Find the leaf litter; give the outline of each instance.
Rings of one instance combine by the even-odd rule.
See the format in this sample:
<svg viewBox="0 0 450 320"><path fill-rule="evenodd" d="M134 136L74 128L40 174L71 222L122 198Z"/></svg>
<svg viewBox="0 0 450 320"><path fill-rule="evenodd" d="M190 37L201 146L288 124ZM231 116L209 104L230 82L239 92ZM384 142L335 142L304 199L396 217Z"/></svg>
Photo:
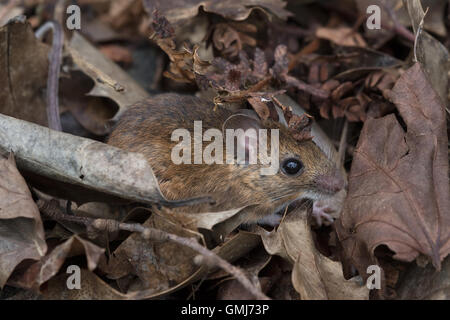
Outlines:
<svg viewBox="0 0 450 320"><path fill-rule="evenodd" d="M318 1L177 1L114 0L109 3L83 2L82 10L96 8L80 32L65 29L59 96L63 132L46 129L48 100L56 94L45 90L53 61L48 59L52 41L36 39L33 33L50 18L62 22L54 8L38 1L0 6L0 62L6 72L0 72L0 144L0 288L15 287L17 300L27 291L45 299L144 299L166 297L209 299L213 291L218 299L272 298L277 299L440 299L448 297L448 254L450 250L450 196L448 174L449 65L447 48L450 41L448 18L442 14L446 1L370 1L382 8L382 30L369 30L364 24L368 1L345 1L344 7ZM291 129L294 137L312 139L336 164L348 180L348 189L326 201L308 202L287 208L278 227L242 225L254 207L195 214L189 211L189 205L213 200L207 197L169 201L162 194L152 168L141 154L126 152L103 143L116 120L134 103L151 97L156 93L173 91L198 96L228 109L253 109L261 119L278 121ZM81 266L84 290L67 290L65 267L75 262ZM382 290L370 291L366 286L368 265L382 266ZM313 220L311 211L323 207L335 221L322 225ZM145 58L144 52L151 52L155 59Z"/></svg>

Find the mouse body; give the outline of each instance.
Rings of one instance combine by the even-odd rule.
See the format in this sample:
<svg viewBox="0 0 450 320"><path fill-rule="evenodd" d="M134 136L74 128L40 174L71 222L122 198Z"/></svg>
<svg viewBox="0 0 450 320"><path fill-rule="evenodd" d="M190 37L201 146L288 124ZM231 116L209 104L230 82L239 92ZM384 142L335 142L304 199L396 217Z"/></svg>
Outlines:
<svg viewBox="0 0 450 320"><path fill-rule="evenodd" d="M247 223L262 221L272 225L277 223L272 214L279 212L295 201L302 199L320 200L334 195L346 186L340 171L336 166L310 138L300 141L296 140L286 126L271 120L262 121L250 110L234 112L222 107L215 106L208 102L194 96L175 94L160 94L131 106L122 114L111 133L107 142L112 145L128 151L142 153L148 160L159 182L162 193L169 201L204 196L211 196L215 202L214 206L206 203L180 209L193 213L222 211L252 205L256 206L254 212ZM211 129L216 129L225 134L226 129L277 130L278 138L278 169L272 174L262 174L262 169L268 164L248 162L248 157L239 162L229 163L225 160L226 150L223 151L223 164L194 163L194 153L190 164L183 163L177 164L173 162L173 150L180 142L172 137L176 129L187 129L194 138L194 123L201 120L202 132ZM247 153L253 144L246 139L243 147ZM273 143L271 132L267 148L269 153ZM203 142L202 151L208 146L208 142Z"/></svg>

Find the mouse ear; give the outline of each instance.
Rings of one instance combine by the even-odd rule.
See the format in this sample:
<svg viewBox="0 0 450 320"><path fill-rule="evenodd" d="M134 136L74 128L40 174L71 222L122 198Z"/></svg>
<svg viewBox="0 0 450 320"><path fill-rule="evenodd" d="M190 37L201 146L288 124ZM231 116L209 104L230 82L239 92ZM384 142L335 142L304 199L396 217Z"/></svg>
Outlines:
<svg viewBox="0 0 450 320"><path fill-rule="evenodd" d="M226 129L232 129L236 130L241 129L246 130L252 128L256 130L262 129L263 127L260 119L255 111L248 109L239 109L224 121L222 131L224 134Z"/></svg>
<svg viewBox="0 0 450 320"><path fill-rule="evenodd" d="M228 144L232 138L233 140L233 146L236 145L235 150L227 150L227 152L233 152L233 156L239 164L247 163L256 164L257 157L259 130L263 128L261 121L257 114L252 110L246 109L242 109L237 111L228 118L225 121L222 128L222 132ZM229 156L227 153L227 161Z"/></svg>

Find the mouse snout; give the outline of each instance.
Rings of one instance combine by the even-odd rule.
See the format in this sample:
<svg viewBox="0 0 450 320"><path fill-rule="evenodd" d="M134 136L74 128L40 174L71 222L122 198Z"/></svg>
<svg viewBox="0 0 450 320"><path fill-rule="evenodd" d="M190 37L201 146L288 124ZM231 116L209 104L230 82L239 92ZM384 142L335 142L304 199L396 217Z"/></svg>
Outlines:
<svg viewBox="0 0 450 320"><path fill-rule="evenodd" d="M317 176L316 177L314 182L317 187L324 192L330 194L334 194L345 188L345 181L342 175L338 169L334 169L332 173L330 174L321 174Z"/></svg>

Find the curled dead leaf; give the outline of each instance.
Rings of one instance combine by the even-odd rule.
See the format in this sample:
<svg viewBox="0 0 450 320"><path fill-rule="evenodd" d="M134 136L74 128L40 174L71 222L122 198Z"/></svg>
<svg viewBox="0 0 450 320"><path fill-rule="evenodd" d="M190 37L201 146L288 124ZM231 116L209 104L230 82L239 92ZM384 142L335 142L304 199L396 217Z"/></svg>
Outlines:
<svg viewBox="0 0 450 320"><path fill-rule="evenodd" d="M175 24L180 24L191 18L196 17L201 6L204 11L218 14L228 19L239 21L245 20L251 13L255 9L260 10L268 14L271 13L284 20L292 14L284 8L286 4L283 0L247 0L243 1L239 0L224 1L218 0L159 0L147 0L143 2L148 12L152 12L156 9L167 18L170 23Z"/></svg>
<svg viewBox="0 0 450 320"><path fill-rule="evenodd" d="M39 261L29 266L20 276L12 278L12 283L23 288L30 288L37 289L44 283L55 276L59 271L66 259L71 256L75 256L81 253L86 256L88 269L92 271L96 268L100 258L103 254L105 250L75 235L56 247L48 254Z"/></svg>
<svg viewBox="0 0 450 320"><path fill-rule="evenodd" d="M324 256L316 249L312 236L312 232L308 223L306 209L300 209L290 212L280 225L276 231L268 232L260 228L258 232L261 236L266 250L272 255L276 254L288 260L293 264L292 277L292 282L295 288L301 295L301 299L307 300L364 299L368 299L368 289L353 279L346 281L343 275L341 264L330 259Z"/></svg>
<svg viewBox="0 0 450 320"><path fill-rule="evenodd" d="M351 28L342 26L337 28L329 28L323 27L316 29L316 35L317 37L331 41L339 45L345 46L360 47L367 47L367 44L362 36Z"/></svg>
<svg viewBox="0 0 450 320"><path fill-rule="evenodd" d="M47 250L43 226L38 208L34 202L26 182L20 174L15 163L14 158L11 154L8 160L0 156L0 265L0 288L2 288L17 265L25 259L40 260L45 254Z"/></svg>
<svg viewBox="0 0 450 320"><path fill-rule="evenodd" d="M349 194L340 220L337 224L337 231L345 253L347 266L354 265L363 276L368 265L377 263L373 252L378 245L385 244L395 253L393 258L404 261L412 261L421 254L429 258L436 269L440 269L442 260L450 253L450 198L448 175L448 160L445 110L439 97L432 87L421 65L417 63L400 77L392 92L392 98L407 126L405 133L393 114L381 119L369 119L365 124L355 153L349 180Z"/></svg>

